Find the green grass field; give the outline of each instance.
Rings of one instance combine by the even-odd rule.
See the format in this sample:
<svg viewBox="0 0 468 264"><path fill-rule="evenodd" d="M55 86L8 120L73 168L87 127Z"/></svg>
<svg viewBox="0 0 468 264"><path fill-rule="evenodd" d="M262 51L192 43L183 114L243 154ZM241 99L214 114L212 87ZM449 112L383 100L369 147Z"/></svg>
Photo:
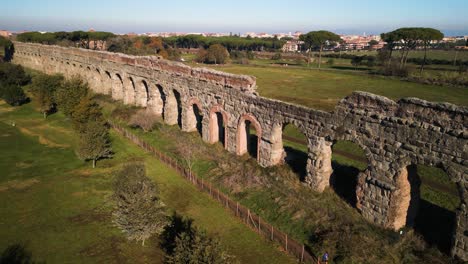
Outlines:
<svg viewBox="0 0 468 264"><path fill-rule="evenodd" d="M456 55L458 61L459 60L465 61L468 60L468 51L460 50L461 51L451 50L428 50L427 53L427 58L431 59L448 60L454 60ZM348 53L346 54L361 55L376 55L378 51L346 51L348 52L343 52L343 54ZM424 56L424 51L422 50L414 50L409 53L408 57L411 58L423 58ZM399 56L399 51L394 51L394 56Z"/></svg>
<svg viewBox="0 0 468 264"><path fill-rule="evenodd" d="M70 122L60 113L52 115L46 120L29 104L14 108L1 103L0 108L0 182L0 199L2 203L0 214L0 250L17 243L24 243L35 259L49 263L162 263L163 254L158 245L158 238L152 238L143 248L140 243L128 241L111 222L112 196L111 186L114 172L127 160L140 160L145 162L148 176L159 186L162 200L167 204L169 209L195 220L195 225L207 230L209 234L217 235L232 254L242 263L294 263L292 259L278 250L275 245L261 238L206 195L200 192L176 173L129 142L112 133L112 140L115 158L98 162L98 168L94 169L76 158L73 148L77 143L77 137L70 127Z"/></svg>
<svg viewBox="0 0 468 264"><path fill-rule="evenodd" d="M357 90L369 92L388 97L392 99L397 100L403 97L416 97L431 101L440 102L448 102L464 106L468 106L468 89L464 88L446 87L413 83L383 77L334 71L318 70L298 68L278 67L263 67L248 65L225 65L221 66L209 66L222 71L231 73L252 75L257 78L257 89L261 96L268 97L327 111L332 111L339 100Z"/></svg>

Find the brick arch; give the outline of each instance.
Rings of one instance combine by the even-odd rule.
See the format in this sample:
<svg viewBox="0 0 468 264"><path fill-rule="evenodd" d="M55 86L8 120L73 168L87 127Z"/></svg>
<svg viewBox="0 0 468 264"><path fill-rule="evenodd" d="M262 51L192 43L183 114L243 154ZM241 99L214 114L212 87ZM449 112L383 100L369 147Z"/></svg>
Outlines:
<svg viewBox="0 0 468 264"><path fill-rule="evenodd" d="M236 151L236 155L242 155L248 152L248 134L246 130L246 121L249 121L255 128L257 136L257 160L261 159L260 158L260 146L262 134L262 129L260 124L254 115L250 113L246 113L241 116L238 123L237 128Z"/></svg>
<svg viewBox="0 0 468 264"><path fill-rule="evenodd" d="M209 112L209 143L213 144L214 143L218 142L220 138L220 133L218 116L217 113L219 113L222 117L222 121L224 125L224 142L223 142L225 149L227 149L228 143L228 130L226 129L228 124L229 124L229 115L224 109L221 105L217 104L212 107Z"/></svg>

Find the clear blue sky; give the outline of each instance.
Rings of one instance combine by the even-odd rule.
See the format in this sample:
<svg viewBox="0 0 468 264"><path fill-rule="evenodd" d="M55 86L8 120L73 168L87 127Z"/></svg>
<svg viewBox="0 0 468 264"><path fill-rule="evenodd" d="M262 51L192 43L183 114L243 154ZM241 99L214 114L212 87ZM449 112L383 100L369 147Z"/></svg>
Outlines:
<svg viewBox="0 0 468 264"><path fill-rule="evenodd" d="M160 1L152 0L19 0L2 0L0 6L0 29L17 30L37 30L50 31L87 29L92 28L97 30L112 31L117 33L174 31L187 32L244 32L248 31L263 32L272 32L307 31L321 29L331 30L340 33L379 33L405 26L421 26L438 28L448 35L468 35L468 0L342 0L321 1L311 0L236 0L226 1L198 0L194 1L170 0Z"/></svg>

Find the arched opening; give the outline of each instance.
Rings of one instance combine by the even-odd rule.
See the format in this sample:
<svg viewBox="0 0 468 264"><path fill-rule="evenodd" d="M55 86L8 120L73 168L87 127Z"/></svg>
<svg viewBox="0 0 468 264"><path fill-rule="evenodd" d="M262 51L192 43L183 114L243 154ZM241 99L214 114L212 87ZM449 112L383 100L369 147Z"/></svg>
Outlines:
<svg viewBox="0 0 468 264"><path fill-rule="evenodd" d="M154 86L157 88L153 89L149 89L148 92L148 97L149 95L148 102L148 106L155 114L164 116L164 106L166 101L166 97L163 91L163 89L161 85L157 84Z"/></svg>
<svg viewBox="0 0 468 264"><path fill-rule="evenodd" d="M106 80L102 83L106 90L106 94L108 94L112 96L113 93L112 88L112 79L111 74L107 71L105 71ZM96 70L99 75L101 74L99 70L99 69L96 68Z"/></svg>
<svg viewBox="0 0 468 264"><path fill-rule="evenodd" d="M238 133L237 138L237 154L240 155L247 153L254 158L258 160L259 156L260 146L260 141L262 132L261 127L259 123L254 116L248 114L244 114L240 119L238 126L237 133Z"/></svg>
<svg viewBox="0 0 468 264"><path fill-rule="evenodd" d="M136 96L137 100L136 104L139 106L143 107L147 107L148 106L149 96L149 90L148 83L144 80L142 80L136 91Z"/></svg>
<svg viewBox="0 0 468 264"><path fill-rule="evenodd" d="M210 110L209 131L209 138L210 136L209 142L213 144L213 143L220 142L226 149L227 145L227 139L226 126L228 122L228 116L226 112L219 106L215 106Z"/></svg>
<svg viewBox="0 0 468 264"><path fill-rule="evenodd" d="M112 93L112 98L116 100L122 100L124 96L124 85L123 80L120 74L116 73L115 76L114 80L113 78Z"/></svg>
<svg viewBox="0 0 468 264"><path fill-rule="evenodd" d="M130 78L129 76L127 84L128 83L127 87L125 87L124 92L125 96L124 99L124 103L127 104L135 104L136 94L136 88L134 80L131 76Z"/></svg>
<svg viewBox="0 0 468 264"><path fill-rule="evenodd" d="M368 162L364 150L356 143L349 141L336 141L332 147L332 166L333 172L330 178L330 184L338 196L339 196L352 206L355 207L357 203L357 189L359 173L364 171L368 167Z"/></svg>
<svg viewBox="0 0 468 264"><path fill-rule="evenodd" d="M412 227L429 244L436 247L444 253L449 254L451 247L452 237L456 222L456 210L460 204L460 196L456 184L450 180L448 176L443 169L436 167L432 167L412 164L402 169L396 179L397 191L393 194L392 207L394 216L393 223L393 227L397 230L404 227Z"/></svg>
<svg viewBox="0 0 468 264"><path fill-rule="evenodd" d="M178 127L182 127L182 108L181 97L180 93L176 90L174 89L173 91L175 99L177 106L176 104L177 114L177 124L180 126Z"/></svg>
<svg viewBox="0 0 468 264"><path fill-rule="evenodd" d="M184 126L186 131L190 132L195 131L197 131L202 137L202 121L203 117L202 108L201 104L198 99L194 98L192 98L188 103L187 107L186 118L186 123Z"/></svg>
<svg viewBox="0 0 468 264"><path fill-rule="evenodd" d="M177 90L173 89L173 90L169 92L164 108L164 119L167 124L172 125L179 125L180 128L182 124L182 111L181 96L179 92Z"/></svg>
<svg viewBox="0 0 468 264"><path fill-rule="evenodd" d="M272 160L273 164L287 164L302 182L304 180L307 174L308 146L307 136L296 126L290 123L278 124L273 127L272 136Z"/></svg>

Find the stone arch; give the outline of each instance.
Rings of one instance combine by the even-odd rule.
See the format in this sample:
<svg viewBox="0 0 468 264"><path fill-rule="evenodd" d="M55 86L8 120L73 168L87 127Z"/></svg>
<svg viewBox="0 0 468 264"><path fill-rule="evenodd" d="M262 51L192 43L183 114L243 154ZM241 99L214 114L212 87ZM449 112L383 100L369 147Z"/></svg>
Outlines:
<svg viewBox="0 0 468 264"><path fill-rule="evenodd" d="M464 199L464 188L460 181L453 181L458 178L453 176L448 166L444 163L428 164L433 166L426 166L424 161L420 163L410 162L405 162L400 165L401 169L394 178L395 185L395 189L390 196L390 205L387 217L388 221L387 225L394 230L398 230L405 227L414 228L429 244L437 246L442 252L449 253L454 250L455 244L457 237L463 237L466 230L466 225L457 226L457 223L466 222L466 213L463 220L463 214L460 214L461 208L466 207ZM443 172L449 181L449 185L444 185L439 181L429 178L427 174L431 174L431 170L435 171L439 170ZM445 193L450 197L456 196L460 199L454 203L455 199L444 199L444 205L440 204L437 200L433 200L432 197L440 197L436 194ZM444 176L436 174L439 178Z"/></svg>
<svg viewBox="0 0 468 264"><path fill-rule="evenodd" d="M237 155L243 155L248 152L254 156L258 161L260 158L260 146L262 134L262 129L260 124L252 114L248 113L242 115L239 119L237 130L237 134L236 151ZM252 124L256 132L256 142L251 142L252 138L250 136L250 130Z"/></svg>
<svg viewBox="0 0 468 264"><path fill-rule="evenodd" d="M166 102L164 106L164 119L166 123L170 125L174 125L178 124L181 128L182 122L182 111L181 94L178 90L174 89L173 89L166 91Z"/></svg>
<svg viewBox="0 0 468 264"><path fill-rule="evenodd" d="M213 144L219 141L223 144L224 148L227 149L228 143L228 138L227 127L229 120L229 116L227 112L223 109L221 105L215 105L210 109L209 116L209 143Z"/></svg>
<svg viewBox="0 0 468 264"><path fill-rule="evenodd" d="M203 108L201 103L199 99L194 97L193 97L189 99L185 105L185 109L184 112L182 125L183 131L190 132L197 131L201 135L199 136L203 136L202 129L202 122L204 114L203 113Z"/></svg>
<svg viewBox="0 0 468 264"><path fill-rule="evenodd" d="M290 166L293 171L298 175L301 180L304 180L307 174L307 163L309 150L306 129L298 122L292 120L290 121L275 123L272 128L270 140L271 144L270 159L271 165L284 164L284 163ZM291 129L295 132L294 135L289 136L285 135L284 129ZM286 146L283 142L286 141Z"/></svg>
<svg viewBox="0 0 468 264"><path fill-rule="evenodd" d="M136 86L134 78L131 76L129 76L126 81L124 87L124 104L135 104L136 90Z"/></svg>
<svg viewBox="0 0 468 264"><path fill-rule="evenodd" d="M155 84L153 87L153 85L149 86L148 93L148 98L147 107L154 113L158 115L162 115L164 118L164 108L166 101L166 95L165 95L163 87L159 84Z"/></svg>
<svg viewBox="0 0 468 264"><path fill-rule="evenodd" d="M122 76L118 73L114 73L116 74L112 75L112 98L115 100L120 100L124 99L124 84Z"/></svg>
<svg viewBox="0 0 468 264"><path fill-rule="evenodd" d="M136 87L135 94L136 105L139 106L144 107L146 108L150 99L149 88L148 82L144 79L143 79L138 82Z"/></svg>
<svg viewBox="0 0 468 264"><path fill-rule="evenodd" d="M105 93L112 96L113 94L113 82L112 77L109 71L103 70L102 76L99 68L96 68L96 72L101 76L101 82L106 92Z"/></svg>

